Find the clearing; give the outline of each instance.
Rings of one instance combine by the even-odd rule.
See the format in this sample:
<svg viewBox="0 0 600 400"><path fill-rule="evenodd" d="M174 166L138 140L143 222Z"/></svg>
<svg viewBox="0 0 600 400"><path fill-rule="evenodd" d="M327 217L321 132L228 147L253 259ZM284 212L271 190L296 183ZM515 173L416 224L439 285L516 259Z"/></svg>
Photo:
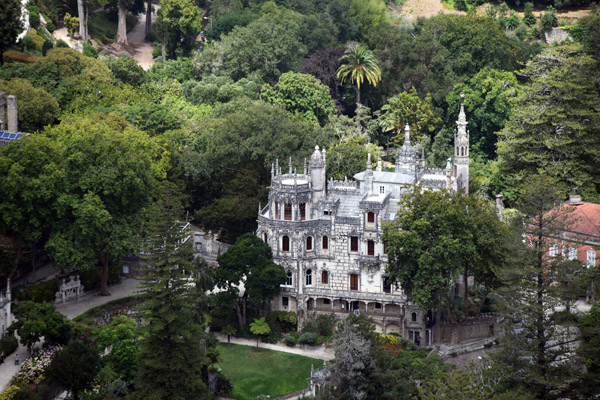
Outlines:
<svg viewBox="0 0 600 400"><path fill-rule="evenodd" d="M307 388L312 364L316 370L322 367L324 361L299 355L234 344L230 346L220 343L218 347L221 360L219 364L224 375L229 378L233 386L231 397L242 400L252 400L261 395L268 395L272 398L303 390Z"/></svg>

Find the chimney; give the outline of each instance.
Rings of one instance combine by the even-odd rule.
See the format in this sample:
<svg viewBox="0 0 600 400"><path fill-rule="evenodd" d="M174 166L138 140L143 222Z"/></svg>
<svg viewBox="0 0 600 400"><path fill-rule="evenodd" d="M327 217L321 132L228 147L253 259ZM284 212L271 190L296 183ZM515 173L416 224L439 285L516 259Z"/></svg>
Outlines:
<svg viewBox="0 0 600 400"><path fill-rule="evenodd" d="M574 194L570 194L569 197L569 203L581 203L582 201L581 195Z"/></svg>
<svg viewBox="0 0 600 400"><path fill-rule="evenodd" d="M503 193L502 195L501 193L496 195L496 210L498 217L501 220L499 221L503 221L503 213L504 209L503 200Z"/></svg>
<svg viewBox="0 0 600 400"><path fill-rule="evenodd" d="M8 96L7 108L8 132L18 133L18 119L17 100L16 96L12 95Z"/></svg>
<svg viewBox="0 0 600 400"><path fill-rule="evenodd" d="M5 130L5 117L6 117L5 113L6 97L6 93L2 92L0 92L0 130L3 131Z"/></svg>

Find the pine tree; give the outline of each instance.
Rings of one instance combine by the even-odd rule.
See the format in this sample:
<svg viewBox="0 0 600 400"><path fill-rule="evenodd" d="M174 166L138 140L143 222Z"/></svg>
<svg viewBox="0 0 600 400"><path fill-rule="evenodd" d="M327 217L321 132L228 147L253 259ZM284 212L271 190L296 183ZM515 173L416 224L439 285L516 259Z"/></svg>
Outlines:
<svg viewBox="0 0 600 400"><path fill-rule="evenodd" d="M147 267L143 285L145 301L141 307L142 316L145 322L145 336L140 345L140 363L137 384L139 398L168 400L205 399L210 398L207 388L202 379L202 368L205 363L204 344L206 339L203 327L206 321L203 313L208 301L206 295L211 279L207 263L193 261L193 249L189 231L182 227L183 223L177 218L181 216L181 202L172 184L166 183L163 188L160 199L151 212L148 242L144 249Z"/></svg>
<svg viewBox="0 0 600 400"><path fill-rule="evenodd" d="M539 175L530 178L524 182L519 209L524 217L519 225L513 253L516 257L514 267L503 272L505 286L500 292L506 315L505 335L501 340L504 349L498 354L498 362L508 370L506 386L512 389L521 388L541 399L566 398L570 386L577 381L578 363L575 350L579 338L570 309L559 311L578 293L566 292L561 288L566 282L559 281L564 278L563 269L573 261L566 261L561 255L553 256L548 253L570 220L569 206L557 207L564 193L555 180L543 175ZM578 286L570 283L571 290Z"/></svg>
<svg viewBox="0 0 600 400"><path fill-rule="evenodd" d="M598 91L597 64L591 57L583 52L580 45L570 45L559 47L543 52L530 61L520 75L530 79L522 88L516 99L511 117L499 135L498 150L501 172L508 175L521 182L528 176L543 173L579 191L589 201L600 200L600 151L597 145L597 139L600 132L600 96Z"/></svg>

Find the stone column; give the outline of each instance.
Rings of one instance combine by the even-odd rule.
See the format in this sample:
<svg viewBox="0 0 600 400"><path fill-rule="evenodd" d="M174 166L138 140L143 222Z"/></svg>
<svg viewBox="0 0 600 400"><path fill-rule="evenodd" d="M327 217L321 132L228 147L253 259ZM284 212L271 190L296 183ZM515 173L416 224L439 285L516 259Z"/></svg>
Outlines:
<svg viewBox="0 0 600 400"><path fill-rule="evenodd" d="M17 100L16 96L12 95L8 95L7 109L8 131L14 133L18 132L18 119Z"/></svg>
<svg viewBox="0 0 600 400"><path fill-rule="evenodd" d="M2 92L0 92L0 130L5 130L6 128L6 122L5 118L6 118L5 112L6 100L6 93Z"/></svg>

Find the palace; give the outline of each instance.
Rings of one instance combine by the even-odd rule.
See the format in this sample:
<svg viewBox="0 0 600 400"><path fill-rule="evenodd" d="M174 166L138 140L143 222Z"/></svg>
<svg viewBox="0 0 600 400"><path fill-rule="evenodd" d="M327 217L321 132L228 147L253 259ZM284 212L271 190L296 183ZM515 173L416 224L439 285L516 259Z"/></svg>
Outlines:
<svg viewBox="0 0 600 400"><path fill-rule="evenodd" d="M301 175L292 169L291 158L287 175L282 173L279 164L272 165L268 204L259 210L257 235L272 247L274 262L283 266L287 274L287 281L280 295L273 300L273 309L297 311L300 325L308 317L321 313L365 313L375 320L377 330L384 333L395 332L410 340L421 341L427 346L432 340L432 318L410 302L401 289L391 284L385 272L387 260L386 250L382 240L382 223L394 220L399 202L409 185L418 184L431 190L444 188L454 191L461 189L468 191L469 173L469 137L462 99L454 142L454 163L449 159L445 169L426 168L423 154L417 156L410 142L410 128L406 125L404 143L398 153L394 172L385 171L379 159L373 171L370 154L366 163L366 170L355 175L353 181L326 181L326 163L325 150L319 151L318 145Z"/></svg>

